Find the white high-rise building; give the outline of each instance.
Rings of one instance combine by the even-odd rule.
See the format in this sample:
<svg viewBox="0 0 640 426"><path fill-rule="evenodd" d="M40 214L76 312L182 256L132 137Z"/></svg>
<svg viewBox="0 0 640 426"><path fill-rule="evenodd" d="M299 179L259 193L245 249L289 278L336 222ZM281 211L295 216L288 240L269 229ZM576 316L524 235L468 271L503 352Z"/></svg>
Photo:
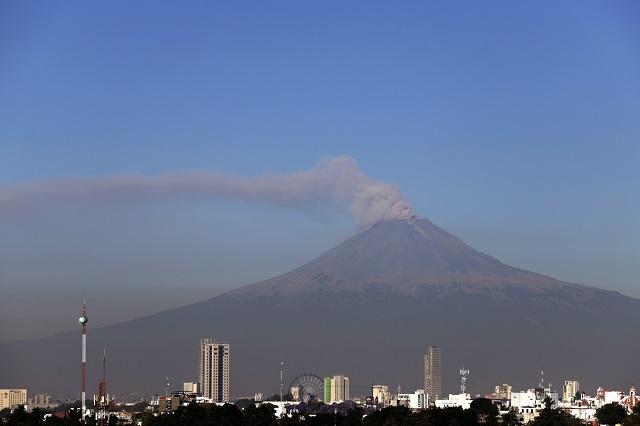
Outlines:
<svg viewBox="0 0 640 426"><path fill-rule="evenodd" d="M216 340L211 338L201 338L199 382L198 390L202 392L203 397L218 402L230 402L230 345L227 343L216 342Z"/></svg>
<svg viewBox="0 0 640 426"><path fill-rule="evenodd" d="M425 386L424 391L430 401L434 401L442 396L442 392L441 359L441 349L437 346L428 346L424 356L424 378Z"/></svg>

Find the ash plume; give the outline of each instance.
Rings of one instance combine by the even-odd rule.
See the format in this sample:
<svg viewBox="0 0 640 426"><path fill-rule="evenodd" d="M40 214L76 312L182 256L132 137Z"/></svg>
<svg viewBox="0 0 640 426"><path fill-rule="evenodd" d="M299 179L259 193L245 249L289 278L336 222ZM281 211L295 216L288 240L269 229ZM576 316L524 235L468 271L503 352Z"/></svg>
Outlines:
<svg viewBox="0 0 640 426"><path fill-rule="evenodd" d="M156 175L124 175L90 178L74 178L4 185L0 185L0 213L48 207L94 201L114 201L184 197L211 197L255 201L294 207L317 204L327 204L348 210L360 227L367 227L383 220L398 218L408 218L413 215L411 207L395 185L377 180L364 174L352 157L344 155L322 160L313 168L284 175L266 175L258 177L249 177L209 172L185 172Z"/></svg>

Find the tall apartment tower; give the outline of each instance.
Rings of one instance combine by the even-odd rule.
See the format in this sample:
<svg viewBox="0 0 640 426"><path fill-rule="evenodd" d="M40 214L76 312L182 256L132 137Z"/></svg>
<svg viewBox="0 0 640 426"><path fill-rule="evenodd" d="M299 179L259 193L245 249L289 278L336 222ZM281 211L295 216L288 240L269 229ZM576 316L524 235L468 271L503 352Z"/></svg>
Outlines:
<svg viewBox="0 0 640 426"><path fill-rule="evenodd" d="M437 346L428 346L424 356L424 390L426 395L428 395L428 401L434 401L442 397L442 387L441 364L441 349Z"/></svg>
<svg viewBox="0 0 640 426"><path fill-rule="evenodd" d="M211 338L202 338L200 351L199 388L203 396L216 402L230 402L230 345L227 343L216 342L216 340Z"/></svg>
<svg viewBox="0 0 640 426"><path fill-rule="evenodd" d="M567 380L564 382L563 391L563 400L566 401L572 401L576 394L580 389L579 381L575 380Z"/></svg>
<svg viewBox="0 0 640 426"><path fill-rule="evenodd" d="M324 380L325 388L324 403L341 402L350 400L350 382L349 378L343 375L335 375L331 377L326 377Z"/></svg>

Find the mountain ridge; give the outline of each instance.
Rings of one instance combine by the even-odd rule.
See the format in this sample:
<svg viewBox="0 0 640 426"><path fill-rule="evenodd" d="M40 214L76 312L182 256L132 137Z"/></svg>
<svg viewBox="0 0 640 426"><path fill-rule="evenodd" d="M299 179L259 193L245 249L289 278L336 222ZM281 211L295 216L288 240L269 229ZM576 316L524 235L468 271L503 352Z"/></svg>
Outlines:
<svg viewBox="0 0 640 426"><path fill-rule="evenodd" d="M479 287L487 286L528 287L539 290L570 285L583 290L600 290L594 287L565 282L537 273L507 265L489 255L476 250L457 237L438 227L428 220L413 216L409 219L394 219L381 222L368 229L357 233L333 248L289 272L229 291L221 296L229 297L261 296L275 293L292 296L307 291L332 291L385 289L392 292L398 292L419 296L436 286L450 286L455 283L460 286ZM386 241L386 246L379 248L376 241Z"/></svg>

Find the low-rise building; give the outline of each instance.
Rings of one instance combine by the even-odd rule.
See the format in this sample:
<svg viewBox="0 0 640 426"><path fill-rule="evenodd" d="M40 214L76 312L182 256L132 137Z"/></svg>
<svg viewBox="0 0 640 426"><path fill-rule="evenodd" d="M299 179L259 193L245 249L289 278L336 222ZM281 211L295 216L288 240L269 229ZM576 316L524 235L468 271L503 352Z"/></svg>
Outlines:
<svg viewBox="0 0 640 426"><path fill-rule="evenodd" d="M197 382L184 382L183 385L183 391L189 393L198 394L199 392L199 387Z"/></svg>
<svg viewBox="0 0 640 426"><path fill-rule="evenodd" d="M413 410L425 410L428 406L428 397L425 393L423 389L419 389L410 394L406 393L399 393L397 396L397 406L403 406L409 408Z"/></svg>
<svg viewBox="0 0 640 426"><path fill-rule="evenodd" d="M493 396L491 399L502 400L511 400L512 386L508 384L503 384L501 385L496 385L495 388Z"/></svg>
<svg viewBox="0 0 640 426"><path fill-rule="evenodd" d="M466 393L462 393L460 394L449 394L448 399L439 399L435 401L435 405L437 408L460 407L464 409L469 409L472 401L470 394Z"/></svg>
<svg viewBox="0 0 640 426"><path fill-rule="evenodd" d="M525 423L534 419L538 416L540 410L544 409L544 398L549 397L552 401L552 407L554 408L558 407L558 392L551 392L551 388L536 388L534 389L529 389L524 392L512 392L511 396L510 405L517 413L521 414Z"/></svg>
<svg viewBox="0 0 640 426"><path fill-rule="evenodd" d="M582 397L583 398L567 402L568 401L559 402L558 406L562 409L570 414L575 417L583 421L588 422L593 422L595 419L595 414L598 407L595 398Z"/></svg>

